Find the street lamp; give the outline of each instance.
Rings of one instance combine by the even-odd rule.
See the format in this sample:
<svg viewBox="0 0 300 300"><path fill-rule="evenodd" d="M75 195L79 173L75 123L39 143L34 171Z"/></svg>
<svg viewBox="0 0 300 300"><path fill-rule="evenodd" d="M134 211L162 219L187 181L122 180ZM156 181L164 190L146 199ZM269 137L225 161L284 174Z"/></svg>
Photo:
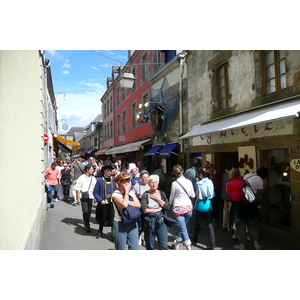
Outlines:
<svg viewBox="0 0 300 300"><path fill-rule="evenodd" d="M123 73L122 78L120 80L120 84L121 88L127 89L131 89L133 86L135 79L134 75L131 73Z"/></svg>

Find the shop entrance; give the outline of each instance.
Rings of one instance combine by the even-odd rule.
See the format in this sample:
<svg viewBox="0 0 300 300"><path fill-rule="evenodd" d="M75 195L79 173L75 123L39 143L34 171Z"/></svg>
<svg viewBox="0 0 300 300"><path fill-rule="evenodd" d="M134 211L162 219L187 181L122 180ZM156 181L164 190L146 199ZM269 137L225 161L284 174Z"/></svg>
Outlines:
<svg viewBox="0 0 300 300"><path fill-rule="evenodd" d="M218 152L220 153L216 153L216 160L220 160L218 161L216 161L216 166L221 175L225 173L225 168L226 164L230 163L234 165L232 166L236 168L238 167L238 152Z"/></svg>
<svg viewBox="0 0 300 300"><path fill-rule="evenodd" d="M279 149L265 150L261 151L261 156L262 166L266 166L269 170L268 183L268 188L266 192L266 201L261 205L264 209L262 212L265 214L269 224L285 229L291 229L291 213L290 190L290 173L289 164L290 160L289 155L289 148Z"/></svg>

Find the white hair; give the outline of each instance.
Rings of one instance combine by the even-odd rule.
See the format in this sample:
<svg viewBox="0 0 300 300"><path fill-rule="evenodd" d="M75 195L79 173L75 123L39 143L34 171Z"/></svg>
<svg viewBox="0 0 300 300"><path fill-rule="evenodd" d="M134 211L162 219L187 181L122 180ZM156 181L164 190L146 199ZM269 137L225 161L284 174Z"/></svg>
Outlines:
<svg viewBox="0 0 300 300"><path fill-rule="evenodd" d="M152 174L154 175L150 175L148 178L147 184L148 183L149 184L152 180L156 180L159 184L159 176L155 174Z"/></svg>

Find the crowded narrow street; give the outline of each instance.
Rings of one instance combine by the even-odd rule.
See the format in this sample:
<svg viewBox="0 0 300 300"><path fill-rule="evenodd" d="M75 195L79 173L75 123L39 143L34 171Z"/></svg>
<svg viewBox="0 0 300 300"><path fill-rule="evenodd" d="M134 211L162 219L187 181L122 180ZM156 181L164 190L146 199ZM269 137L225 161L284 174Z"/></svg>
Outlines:
<svg viewBox="0 0 300 300"><path fill-rule="evenodd" d="M73 206L69 203L62 201L57 201L53 210L47 207L46 218L40 244L40 250L116 250L112 241L111 229L105 226L102 239L96 239L98 229L98 225L95 219L95 211L96 205L93 206L91 221L91 233L87 233L83 223L81 205ZM271 236L266 232L260 229L260 237L262 250L294 250L299 249L299 247L281 239ZM215 228L216 244L216 250L233 250L233 246L236 242L232 238L232 234L222 231L221 225ZM192 250L205 250L208 243L208 236L205 222L203 222L202 230L199 235L199 241L197 246L192 246ZM169 230L168 241L169 250L174 250L173 244L174 240L174 235L177 230L173 227ZM252 242L248 242L245 249L253 250ZM140 250L146 250L144 244L140 246ZM180 244L180 251L186 248Z"/></svg>

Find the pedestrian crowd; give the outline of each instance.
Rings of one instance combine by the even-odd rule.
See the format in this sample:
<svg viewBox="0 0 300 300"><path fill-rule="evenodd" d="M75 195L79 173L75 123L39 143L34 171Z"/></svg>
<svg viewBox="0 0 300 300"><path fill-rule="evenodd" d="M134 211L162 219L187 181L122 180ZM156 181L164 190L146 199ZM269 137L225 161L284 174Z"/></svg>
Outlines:
<svg viewBox="0 0 300 300"><path fill-rule="evenodd" d="M159 188L162 177L159 172L150 173L143 165L141 160L129 163L119 160L114 163L110 161L97 161L92 157L86 161L81 157L72 162L68 161L53 162L44 172L47 197L50 208L54 208L54 202L60 200L68 202L75 206L81 205L84 225L87 233L91 232L90 221L93 205L96 205L95 217L99 226L96 238L102 240L104 227L110 227L116 250L138 250L144 236L146 250L154 250L156 238L160 250L168 250L168 235L170 227L176 227L175 239L173 243L174 249L178 250L181 243L187 250L191 250L192 245L197 245L202 220L205 220L209 238L209 245L206 249L215 250L216 244L214 231L220 208L223 203L222 230L230 232L239 244L234 245L234 249L244 250L247 239L253 241L254 249L258 250L262 248L258 242L258 225L261 220L260 209L260 196L266 188L267 168L261 167L255 172L246 174L242 177L240 171L230 163L227 164L223 175L217 173L215 166L207 162L203 168L201 159L194 157L192 166L185 171L180 165L175 165L172 170L172 180L169 197ZM257 196L255 201L249 203L245 198L242 188L245 182L249 184ZM167 211L172 211L173 219L168 216Z"/></svg>

